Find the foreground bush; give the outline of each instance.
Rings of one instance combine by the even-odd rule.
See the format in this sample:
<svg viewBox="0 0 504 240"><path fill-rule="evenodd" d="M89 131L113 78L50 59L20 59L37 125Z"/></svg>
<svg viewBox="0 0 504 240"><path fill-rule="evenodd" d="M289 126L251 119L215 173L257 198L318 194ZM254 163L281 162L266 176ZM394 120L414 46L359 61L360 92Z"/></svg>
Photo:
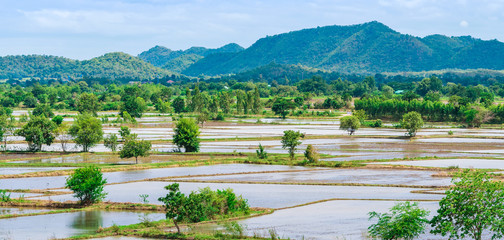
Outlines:
<svg viewBox="0 0 504 240"><path fill-rule="evenodd" d="M88 166L90 167L80 168L76 169L73 174L72 174L67 178L65 186L74 192L74 196L80 200L81 204L85 205L93 203L100 201L105 198L106 194L103 190L104 186L107 182L106 179L103 179L103 175L100 168L95 166Z"/></svg>
<svg viewBox="0 0 504 240"><path fill-rule="evenodd" d="M191 193L187 196L180 192L179 185L178 183L174 183L165 187L169 192L166 196L157 199L165 204L166 212L166 218L172 219L179 233L180 233L180 229L177 223L184 222L190 222L194 223L214 219L220 215L249 214L249 206L246 200L240 196L236 196L232 189L221 190L213 191L207 187Z"/></svg>

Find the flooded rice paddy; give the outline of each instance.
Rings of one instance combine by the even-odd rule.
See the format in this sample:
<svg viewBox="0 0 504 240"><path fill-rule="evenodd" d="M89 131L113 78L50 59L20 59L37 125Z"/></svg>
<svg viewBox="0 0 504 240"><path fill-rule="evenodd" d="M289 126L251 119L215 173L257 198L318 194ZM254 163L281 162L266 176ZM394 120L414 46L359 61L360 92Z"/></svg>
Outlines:
<svg viewBox="0 0 504 240"><path fill-rule="evenodd" d="M279 138L286 129L304 132L310 139L303 139L297 153L302 154L308 144L315 146L322 155L321 161L360 161L362 166L355 168L323 168L244 164L224 164L187 167L157 168L103 173L108 183L104 189L108 193L105 202L133 203L145 202L139 195L148 195L145 200L153 204L162 204L156 199L167 194L164 186L178 181L182 192L187 193L206 187L213 189L233 188L234 192L246 198L252 207L263 207L277 209L272 214L241 220L249 235L258 234L268 236L272 228L282 237L294 239L366 239L367 228L372 222L368 221L368 211L385 212L398 201L420 201L420 206L434 213L446 187L450 185L452 179L438 176L452 168L504 169L504 160L498 160L504 156L504 131L497 129L466 129L441 126L421 130L415 140L404 138L405 130L388 128L378 129L364 128L357 131L355 136L348 137L345 131L339 129L339 121L335 119L312 120L308 119L261 119L259 124L256 119L231 119L227 122L211 123L202 128L201 155L170 154L176 147L170 142L173 133L171 116L147 116L139 120L139 125L131 130L141 138L154 141L153 148L157 151L147 158L140 158L139 163L152 164L176 161L209 161L234 157L224 153L254 153L261 143L269 154L285 153ZM134 163L134 159L120 159L100 144L90 149L101 154L0 154L0 163L19 165L0 167L0 175L27 174L41 172L41 176L17 178L0 178L0 189L25 191L10 192L12 198L37 199L63 202L76 200L64 186L67 176L53 176L43 177L43 171L71 170L56 165L81 163L129 165ZM142 213L127 211L115 211L95 210L17 217L0 219L0 239L38 239L65 238L81 234L93 233L100 227L138 223ZM0 215L42 213L52 210L48 208L31 208L2 207ZM14 137L7 149L24 149L28 146ZM42 148L49 151L61 151L61 145L57 143ZM118 126L105 125L105 133L118 133ZM154 213L148 216L153 220L164 219L164 213ZM420 239L443 239L436 236L425 234ZM104 239L140 239L125 237L110 237ZM70 150L80 150L73 144L69 144ZM391 168L391 165L413 166ZM15 116L25 114L15 110ZM454 131L453 137L448 135L448 131ZM216 226L204 226L212 229Z"/></svg>

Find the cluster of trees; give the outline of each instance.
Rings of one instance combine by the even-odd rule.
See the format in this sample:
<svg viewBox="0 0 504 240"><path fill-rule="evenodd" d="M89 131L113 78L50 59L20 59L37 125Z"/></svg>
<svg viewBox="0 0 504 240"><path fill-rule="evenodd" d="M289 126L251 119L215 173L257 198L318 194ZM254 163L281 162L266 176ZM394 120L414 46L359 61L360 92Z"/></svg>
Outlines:
<svg viewBox="0 0 504 240"><path fill-rule="evenodd" d="M504 217L504 183L500 181L495 181L492 174L488 174L480 170L465 170L456 174L452 181L453 185L445 192L446 196L439 202L439 208L436 215L430 220L427 219L429 212L418 207L416 203L412 204L408 202L404 203L400 203L391 208L390 212L381 214L374 212L369 213L370 219L377 218L377 223L373 224L369 227L369 232L372 237L383 239L413 239L425 232L425 225L430 224L432 228L431 233L439 234L450 239L465 239L469 238L479 240L484 239L501 239L504 235L504 224L501 222Z"/></svg>
<svg viewBox="0 0 504 240"><path fill-rule="evenodd" d="M181 222L192 222L194 223L214 219L215 216L220 215L235 215L239 213L244 214L249 214L250 208L246 199L244 199L240 196L236 196L232 189L229 189L213 191L208 187L192 192L188 195L181 193L179 187L179 183L174 183L165 187L170 192L164 197L160 197L159 200L165 204L167 219L172 219L179 233L180 233L180 228L178 224Z"/></svg>

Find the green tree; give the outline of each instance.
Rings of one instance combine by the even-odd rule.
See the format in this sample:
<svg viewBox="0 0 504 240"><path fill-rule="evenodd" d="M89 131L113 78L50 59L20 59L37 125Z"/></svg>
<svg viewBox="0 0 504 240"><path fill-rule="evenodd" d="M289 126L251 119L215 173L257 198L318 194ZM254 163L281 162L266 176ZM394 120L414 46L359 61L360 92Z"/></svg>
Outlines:
<svg viewBox="0 0 504 240"><path fill-rule="evenodd" d="M161 113L168 113L170 110L170 103L168 102L163 102L161 98L158 98L156 103L155 105L155 109Z"/></svg>
<svg viewBox="0 0 504 240"><path fill-rule="evenodd" d="M69 134L73 137L76 144L83 147L83 152L88 152L90 148L94 146L103 139L103 133L102 126L100 120L87 113L84 114L81 114L76 117L72 125L69 130Z"/></svg>
<svg viewBox="0 0 504 240"><path fill-rule="evenodd" d="M142 97L140 97L142 94L141 89L136 86L126 86L121 96L122 105L121 103L119 115L123 116L123 112L127 112L132 116L136 118L140 118L147 108L145 101Z"/></svg>
<svg viewBox="0 0 504 240"><path fill-rule="evenodd" d="M260 159L267 159L268 157L268 155L261 143L259 143L258 149L256 151L256 156Z"/></svg>
<svg viewBox="0 0 504 240"><path fill-rule="evenodd" d="M111 149L112 152L115 152L117 148L118 144L118 138L116 134L109 134L108 136L104 138L104 146L110 149Z"/></svg>
<svg viewBox="0 0 504 240"><path fill-rule="evenodd" d="M0 141L3 141L4 144L3 147L4 150L7 150L7 144L8 136L11 136L15 134L16 128L16 124L15 126L16 121L14 117L12 116L4 115L0 115Z"/></svg>
<svg viewBox="0 0 504 240"><path fill-rule="evenodd" d="M165 197L161 197L157 200L165 204L166 216L167 219L171 219L176 227L179 234L180 234L180 228L178 224L181 221L183 221L183 219L186 214L184 206L187 198L184 194L180 192L178 183L174 183L165 187L169 192Z"/></svg>
<svg viewBox="0 0 504 240"><path fill-rule="evenodd" d="M172 105L173 109L175 113L181 113L185 111L185 102L183 98L179 96L173 100Z"/></svg>
<svg viewBox="0 0 504 240"><path fill-rule="evenodd" d="M100 109L100 105L97 97L95 94L87 93L82 93L77 99L75 104L77 111L82 114L87 113L94 115L92 116L97 116L97 113Z"/></svg>
<svg viewBox="0 0 504 240"><path fill-rule="evenodd" d="M120 158L128 158L135 157L135 163L138 163L138 157L146 157L150 155L150 152L152 145L150 141L142 140L138 140L136 134L131 134L130 137L127 137L125 142L122 148L119 153L120 153Z"/></svg>
<svg viewBox="0 0 504 240"><path fill-rule="evenodd" d="M120 135L123 141L125 141L127 137L131 134L131 129L126 126L121 126L118 132L119 132Z"/></svg>
<svg viewBox="0 0 504 240"><path fill-rule="evenodd" d="M52 111L49 105L47 104L38 104L32 112L32 115L37 116L43 115L47 117L47 118L51 118L54 117L55 114Z"/></svg>
<svg viewBox="0 0 504 240"><path fill-rule="evenodd" d="M421 128L422 127L424 123L422 119L422 116L417 112L413 111L404 115L401 122L401 126L405 129L407 129L408 133L407 134L413 138L416 134L417 130Z"/></svg>
<svg viewBox="0 0 504 240"><path fill-rule="evenodd" d="M179 148L183 147L185 150L185 152L199 152L199 142L200 144L199 135L200 133L198 125L193 119L185 118L181 118L176 124L174 131L174 135L173 140L174 144L178 146Z"/></svg>
<svg viewBox="0 0 504 240"><path fill-rule="evenodd" d="M345 130L347 130L349 135L351 135L357 130L358 130L361 124L359 120L356 116L345 116L340 119L340 129Z"/></svg>
<svg viewBox="0 0 504 240"><path fill-rule="evenodd" d="M314 163L318 162L319 158L320 157L318 152L316 148L311 144L309 144L306 149L304 153L304 155L306 159L309 163Z"/></svg>
<svg viewBox="0 0 504 240"><path fill-rule="evenodd" d="M40 151L43 143L44 144L48 145L52 144L55 138L54 133L55 128L56 130L56 124L44 115L36 116L32 115L27 123L21 128L15 131L15 135L23 136L28 143L30 151Z"/></svg>
<svg viewBox="0 0 504 240"><path fill-rule="evenodd" d="M300 133L299 131L287 130L285 131L284 132L284 136L283 134L281 142L282 144L282 148L286 149L287 147L289 154L290 160L294 160L295 156L295 152L297 147L298 146L302 143L300 140L300 138L304 137L304 134Z"/></svg>
<svg viewBox="0 0 504 240"><path fill-rule="evenodd" d="M295 109L295 104L293 101L283 98L277 98L273 104L272 109L273 113L274 111L276 115L281 115L282 118L285 119L287 114L290 109Z"/></svg>
<svg viewBox="0 0 504 240"><path fill-rule="evenodd" d="M88 167L76 169L66 180L66 188L68 188L74 192L74 196L80 200L81 204L85 205L94 203L100 201L105 198L106 194L103 190L104 186L107 182L106 179L103 179L103 175L100 168L95 166L88 166Z"/></svg>
<svg viewBox="0 0 504 240"><path fill-rule="evenodd" d="M392 240L399 239L410 240L416 238L425 231L425 227L429 221L426 217L429 215L429 211L419 208L417 203L404 202L397 204L391 208L389 213L383 213L369 212L370 220L377 217L378 221L376 224L372 224L368 229L371 237L378 237L385 240Z"/></svg>
<svg viewBox="0 0 504 240"><path fill-rule="evenodd" d="M502 239L504 235L504 183L498 180L494 182L493 175L480 170L465 170L455 176L452 180L452 186L445 192L445 196L439 203L440 208L438 209L437 214L431 221L431 225L433 228L430 233L439 234L443 236L449 235L449 239L464 239L467 237L477 240L481 240L483 232L487 232L492 236L491 239Z"/></svg>

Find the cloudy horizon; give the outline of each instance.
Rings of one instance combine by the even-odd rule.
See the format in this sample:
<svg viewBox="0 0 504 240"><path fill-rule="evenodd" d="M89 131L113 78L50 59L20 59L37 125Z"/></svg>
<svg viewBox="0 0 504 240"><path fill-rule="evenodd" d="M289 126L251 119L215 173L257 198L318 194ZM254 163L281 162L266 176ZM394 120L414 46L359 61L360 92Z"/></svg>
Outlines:
<svg viewBox="0 0 504 240"><path fill-rule="evenodd" d="M376 20L401 33L422 37L433 34L441 34L449 36L463 36L468 35L486 40L495 39L504 42L504 33L498 30L504 25L504 0L379 0L375 1L313 0L308 1L294 0L259 1L189 0L185 1L177 0L57 0L39 1L29 0L17 2L0 0L3 7L0 11L0 18L2 22L0 40L1 48L0 55L41 54L61 56L80 60L93 58L109 52L121 51L129 54L136 55L157 45L168 47L173 50L186 49L193 46L216 48L229 43L236 43L246 48L262 37L318 26L359 24Z"/></svg>

